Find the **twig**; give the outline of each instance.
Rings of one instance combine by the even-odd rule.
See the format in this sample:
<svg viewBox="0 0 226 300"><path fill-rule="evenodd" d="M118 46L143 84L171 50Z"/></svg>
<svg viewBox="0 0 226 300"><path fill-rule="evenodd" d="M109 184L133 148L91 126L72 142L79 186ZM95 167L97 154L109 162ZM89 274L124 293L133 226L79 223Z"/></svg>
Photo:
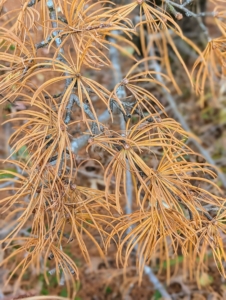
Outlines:
<svg viewBox="0 0 226 300"><path fill-rule="evenodd" d="M68 104L66 108L66 111L65 124L68 124L70 120L70 115L73 104L74 103L76 103L87 115L91 120L95 120L95 116L94 115L90 109L88 104L85 103L81 106L78 96L74 94L71 94Z"/></svg>
<svg viewBox="0 0 226 300"><path fill-rule="evenodd" d="M145 265L144 268L145 274L148 275L148 276L150 280L153 284L156 290L157 290L161 293L162 297L166 300L172 300L171 296L168 293L165 289L161 282L158 279L155 275L150 267Z"/></svg>
<svg viewBox="0 0 226 300"><path fill-rule="evenodd" d="M52 0L50 0L46 2L47 6L49 10L49 14L50 18L52 21L52 26L53 28L57 28L56 17L56 12L54 6L54 4ZM62 42L60 38L56 36L60 33L57 31L59 30L57 30L53 32L53 36L54 38L56 37L55 42L58 49L60 47ZM62 53L64 52L62 47L60 50L61 54Z"/></svg>
<svg viewBox="0 0 226 300"><path fill-rule="evenodd" d="M88 141L91 136L88 130L85 134L79 137L72 140L71 145L71 150L76 154L78 154L79 150L86 146L88 143ZM98 117L98 121L101 123L105 123L109 121L110 119L110 114L108 110L106 110ZM117 105L114 106L113 114L117 114L119 113L121 114L120 110L117 107ZM124 101L125 106L129 106L129 104L125 102ZM136 103L131 103L131 105L134 105ZM102 128L100 125L100 129Z"/></svg>
<svg viewBox="0 0 226 300"><path fill-rule="evenodd" d="M202 16L203 17L207 16L208 12L206 13L200 12L200 3L196 4L198 5L198 9L197 20L201 29L203 30L203 32L205 35L208 42L212 40L211 39L208 28L207 28L203 22ZM215 16L215 12L214 12L212 13L211 13L213 17Z"/></svg>
<svg viewBox="0 0 226 300"><path fill-rule="evenodd" d="M83 135L79 137L72 140L71 145L71 150L76 154L78 154L79 150L86 146L91 135L87 130L86 134ZM105 123L109 121L110 119L110 115L108 110L106 110L99 116L98 121L101 123Z"/></svg>
<svg viewBox="0 0 226 300"><path fill-rule="evenodd" d="M28 3L27 7L31 7L35 5L36 3L40 1L41 0L32 0Z"/></svg>
<svg viewBox="0 0 226 300"><path fill-rule="evenodd" d="M57 58L59 60L65 62L65 60L62 55L64 54L64 50L62 46L61 47L62 41L60 37L56 37L58 36L60 31L58 30L54 30L52 34L53 38L55 38L55 43L57 48L61 48L59 50L59 54ZM57 24L56 19L57 21L56 11L54 6L54 2L51 0L50 0L46 2L46 4L49 10L49 14L50 18L52 21L52 26L53 28L57 28ZM72 80L71 78L67 78L66 81L66 86L67 88L70 84ZM68 76L68 74L69 73L65 72L65 76ZM51 38L50 36L47 40Z"/></svg>
<svg viewBox="0 0 226 300"><path fill-rule="evenodd" d="M36 49L44 48L46 46L50 43L53 38L52 36L48 36L47 39L42 41L35 45Z"/></svg>
<svg viewBox="0 0 226 300"><path fill-rule="evenodd" d="M194 0L187 0L181 5L185 7L186 6L192 3Z"/></svg>
<svg viewBox="0 0 226 300"><path fill-rule="evenodd" d="M198 14L197 14L186 8L183 4L179 4L175 2L169 0L165 0L166 3L171 5L172 6L173 6L180 9L180 10L184 11L187 17L193 17L197 18L199 16L208 16L206 15L214 17L215 16L214 12L208 13L210 12L202 12Z"/></svg>
<svg viewBox="0 0 226 300"><path fill-rule="evenodd" d="M72 94L69 99L68 103L66 107L66 113L65 117L64 122L66 125L69 124L69 123L71 119L71 113L73 105L75 101L75 96L74 98Z"/></svg>
<svg viewBox="0 0 226 300"><path fill-rule="evenodd" d="M62 41L60 37L56 37L59 35L59 30L54 30L52 34L53 38L55 38L55 43L57 48L61 48L59 50L59 54L57 57L58 60L65 62L65 60L62 55L64 54L64 50L62 46L61 47ZM46 2L46 4L49 10L49 14L50 18L52 21L52 26L53 28L57 28L57 24L56 19L57 19L56 15L56 11L54 6L54 2L51 0L50 0ZM69 86L72 80L73 79L70 78L66 79L66 87ZM66 77L68 75L66 71L65 74ZM52 37L48 37L47 40L51 38ZM43 43L42 41L41 43Z"/></svg>
<svg viewBox="0 0 226 300"><path fill-rule="evenodd" d="M173 7L175 7L179 9L184 12L187 17L193 17L197 19L200 26L200 27L205 35L207 39L207 41L211 41L207 27L204 24L201 18L201 17L208 16L206 15L214 17L215 15L215 13L214 12L208 13L210 12L201 12L198 14L195 13L191 11L187 8L185 7L186 5L176 3L172 1L168 0L164 0L165 3Z"/></svg>

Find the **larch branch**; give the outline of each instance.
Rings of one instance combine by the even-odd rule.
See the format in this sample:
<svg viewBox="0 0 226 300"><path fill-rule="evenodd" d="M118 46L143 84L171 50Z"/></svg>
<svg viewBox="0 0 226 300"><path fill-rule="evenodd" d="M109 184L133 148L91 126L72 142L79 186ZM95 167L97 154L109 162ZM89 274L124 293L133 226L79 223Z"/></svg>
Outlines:
<svg viewBox="0 0 226 300"><path fill-rule="evenodd" d="M226 187L226 178L225 176L217 166L215 162L212 158L207 150L203 148L201 144L195 138L191 137L189 137L189 139L194 145L198 150L205 158L208 163L215 167L217 173L224 187L225 189ZM188 132L192 132L189 126L183 116L178 109L177 105L174 99L170 93L165 89L163 87L162 91L172 110L176 118L184 129ZM164 84L164 81L161 75L161 67L157 62L157 61L153 59L152 62L152 66L156 72L156 77L158 81ZM151 48L150 51L150 56L154 56L155 52L153 48Z"/></svg>
<svg viewBox="0 0 226 300"><path fill-rule="evenodd" d="M155 289L159 291L164 299L167 300L171 300L170 296L164 287L155 275L152 270L149 266L145 265L144 270L144 272L152 283ZM115 84L121 82L123 78L122 77L121 64L120 62L118 50L112 45L110 47L110 58L114 68L115 72ZM125 209L128 215L132 213L133 193L133 191L132 186L133 186L129 163L128 164L128 160L126 163L127 168L126 177L127 205ZM117 92L118 97L122 99L126 97L126 93L124 85L120 87ZM126 127L125 126L125 122L122 114L120 114L120 126L122 131L125 131ZM116 42L115 39L111 38L110 40L113 45ZM120 33L115 31L113 35L116 35ZM137 246L135 249L137 250ZM129 231L131 230L130 228Z"/></svg>

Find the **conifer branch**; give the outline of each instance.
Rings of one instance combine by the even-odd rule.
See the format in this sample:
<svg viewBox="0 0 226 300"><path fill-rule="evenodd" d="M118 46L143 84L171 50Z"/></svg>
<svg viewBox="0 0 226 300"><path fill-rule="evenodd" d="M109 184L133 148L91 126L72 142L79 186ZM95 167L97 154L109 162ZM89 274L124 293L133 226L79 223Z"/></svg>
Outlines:
<svg viewBox="0 0 226 300"><path fill-rule="evenodd" d="M203 148L201 144L195 138L191 137L189 137L189 139L194 145L198 150L205 158L208 163L215 167L217 173L222 183L224 188L226 188L226 178L225 176L217 166L215 162L212 158L207 150ZM173 113L184 129L188 132L192 132L189 126L183 116L179 111L176 103L174 99L170 93L165 89L163 87L162 91L166 98L171 108ZM161 67L157 62L157 61L153 59L152 62L152 67L155 69L156 73L156 77L158 81L164 84L164 81L161 75ZM153 56L155 55L155 51L151 47L150 51L150 55Z"/></svg>
<svg viewBox="0 0 226 300"><path fill-rule="evenodd" d="M115 84L116 84L122 81L122 76L121 65L118 50L113 46L116 42L114 38L110 38L110 42L113 44L110 47L110 57L115 73L114 71L115 76L114 77ZM126 206L125 211L127 215L131 215L133 211L132 212L133 198L133 186L132 177L128 160L126 160L126 169L127 167L126 176L126 194L127 202ZM155 289L159 291L164 299L166 300L170 300L172 299L166 290L148 265L144 265L144 272L148 277L150 281L153 285ZM120 87L117 91L117 95L119 99L125 99L126 97L126 93L125 88L124 86L120 86ZM125 132L126 127L125 126L125 122L124 118L122 114L120 114L120 122L121 132ZM116 36L121 33L114 31L113 30L113 34ZM128 233L128 235L131 229L132 228L129 228ZM135 248L137 252L137 247L135 247ZM141 261L144 258L140 258Z"/></svg>
<svg viewBox="0 0 226 300"><path fill-rule="evenodd" d="M21 99L26 104L17 112L13 111L11 121L17 124L8 142L14 151L6 163L24 170L16 174L6 166L0 181L0 190L4 195L0 202L6 221L12 216L13 222L0 231L1 241L9 251L3 266L14 257L19 255L20 263L10 274L9 280L18 274L18 282L32 263L39 269L49 258L55 266L49 273L55 272L60 284L67 284L68 296L79 271L75 263L65 252L65 244L75 239L85 259L89 262L89 250L86 246L89 237L103 256L109 243L117 242L117 262L127 268L131 253L135 253L140 279L144 273L165 299L172 299L150 267L154 256L167 261L167 280L172 272L170 259L181 253L193 258L188 272L198 278L206 260L201 254L211 250L218 270L226 277L224 267L225 249L222 236L226 233L225 224L225 199L219 196L222 191L210 178L217 178L209 164L195 161L196 153L186 144L188 136L181 125L166 115L163 105L156 97L156 86L160 86L176 116L186 130L191 130L180 113L172 96L166 89L165 79L171 81L179 91L179 83L172 69L169 48L176 54L193 87L193 79L180 53L180 49L172 37L175 35L183 39L183 33L175 18L180 19L184 15L196 18L205 33L202 17L215 14L206 12L190 13L189 6L192 0L180 1L160 0L153 5L143 0L132 1L124 6L119 2L115 9L106 1L75 0L64 2L60 0L39 0L26 0L22 7L3 12L1 32L2 39L0 55L1 66L0 87L1 103L8 101L12 105L14 99ZM225 30L225 11L219 11L213 19L223 35L208 44L203 56L198 44L188 43L200 56L194 66L194 73L198 69L196 93L204 90L210 61L217 78L224 74L220 63L224 60ZM80 174L89 176L88 171L82 173L79 166L87 159L79 159L77 153L88 144L90 158L100 163L104 173L104 191L95 186L87 188L79 178ZM120 50L125 53L124 42L140 53L134 43L132 17L138 8L142 13L136 26L140 31L141 47L144 57L129 68L120 59ZM115 71L111 92L96 75L96 70L112 70L111 65ZM46 39L36 44L34 33L36 24L40 24ZM189 138L212 166L215 162L195 139ZM72 127L74 123L81 125L80 134L76 139ZM49 46L51 50L47 57L38 49ZM150 45L144 38L146 31L153 34ZM122 58L136 60L133 50ZM153 47L149 53L148 45L158 47L158 58ZM54 91L62 81L64 85L59 93ZM44 75L45 80L37 84L38 75ZM122 208L123 204L121 195L128 200L126 206ZM76 120L72 120L74 104L76 108ZM219 176L226 187L224 175L220 172ZM13 153L18 153L17 161L12 161ZM14 248L14 243L19 241L19 249ZM152 58L152 69L147 68ZM166 70L167 74L161 74L160 70ZM87 69L93 72L85 74ZM100 236L93 235L94 230ZM31 233L26 229L31 226ZM58 12L58 4L62 9Z"/></svg>

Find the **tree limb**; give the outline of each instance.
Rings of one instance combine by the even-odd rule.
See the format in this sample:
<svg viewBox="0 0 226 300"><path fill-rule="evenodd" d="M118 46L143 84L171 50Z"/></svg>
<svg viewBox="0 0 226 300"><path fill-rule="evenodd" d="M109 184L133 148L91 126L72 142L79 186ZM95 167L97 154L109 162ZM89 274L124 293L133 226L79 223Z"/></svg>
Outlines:
<svg viewBox="0 0 226 300"><path fill-rule="evenodd" d="M145 265L144 268L144 272L152 283L155 289L159 291L164 299L167 300L171 300L171 296L168 293L164 287L155 275L152 270L149 266ZM126 173L126 178L127 204L125 209L127 214L128 215L132 213L133 193L133 188L132 190L133 185L132 178L130 170L128 161L126 161L127 172ZM112 45L111 47L110 45L110 58L115 70L115 84L116 84L122 81L122 76L121 67L118 50ZM120 90L118 90L118 95L119 99L122 98L120 99L126 98L126 94L125 87L121 86ZM125 131L126 127L125 126L125 122L122 114L120 114L120 119L121 117L120 124L121 130ZM116 43L115 39L111 38L110 40L112 43ZM114 35L120 34L116 31L113 31ZM135 248L137 252L137 244ZM130 227L129 232L131 229ZM140 259L143 260L143 258Z"/></svg>

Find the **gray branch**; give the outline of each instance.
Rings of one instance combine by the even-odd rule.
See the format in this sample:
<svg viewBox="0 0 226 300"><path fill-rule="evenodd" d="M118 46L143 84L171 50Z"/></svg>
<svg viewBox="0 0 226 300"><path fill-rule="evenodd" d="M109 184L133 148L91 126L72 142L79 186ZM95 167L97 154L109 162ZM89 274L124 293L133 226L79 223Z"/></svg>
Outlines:
<svg viewBox="0 0 226 300"><path fill-rule="evenodd" d="M181 5L185 7L186 6L192 3L194 0L187 0Z"/></svg>
<svg viewBox="0 0 226 300"><path fill-rule="evenodd" d="M28 4L27 6L30 7L34 6L36 3L40 1L41 0L31 0Z"/></svg>
<svg viewBox="0 0 226 300"><path fill-rule="evenodd" d="M110 59L114 68L114 83L115 85L122 81L122 75L120 59L118 50L112 45L111 44L109 51L110 55ZM126 176L127 204L125 209L127 214L131 214L132 212L133 194L132 183L132 179L129 164L127 160L126 163L127 169ZM120 86L117 91L117 95L119 99L125 99L126 97L126 91L124 86ZM125 132L126 129L124 117L122 113L119 115L120 119L120 127L122 132ZM114 38L110 38L109 40L112 44L116 43L115 39ZM117 31L113 31L113 34L116 35L121 34Z"/></svg>
<svg viewBox="0 0 226 300"><path fill-rule="evenodd" d="M79 150L86 146L88 143L88 141L91 136L87 130L87 134L85 134L80 137L73 139L71 143L71 150L76 154L78 154ZM108 110L106 110L99 116L98 120L100 123L104 123L108 122L110 118L110 114L109 114Z"/></svg>
<svg viewBox="0 0 226 300"><path fill-rule="evenodd" d="M152 270L148 265L144 265L144 272L152 283L155 289L159 291L164 299L167 300L171 300L171 296L168 293L164 287L155 275ZM122 77L121 64L120 62L118 50L112 45L110 48L110 58L114 68L115 74L115 84L121 82L123 78ZM132 186L133 186L129 163L128 164L128 160L126 163L127 169L126 175L127 205L125 209L128 215L132 213L133 194L133 190ZM126 87L122 86L117 91L117 93L118 97L122 99L126 97L126 93L125 88ZM125 131L125 122L122 114L120 114L120 126L122 131ZM116 42L115 39L111 38L110 40L113 45ZM120 33L116 31L113 31L114 35L116 35ZM135 250L137 250L137 246L136 244ZM131 229L130 227L129 232ZM143 258L140 259L143 260Z"/></svg>
<svg viewBox="0 0 226 300"><path fill-rule="evenodd" d="M179 4L169 0L164 0L165 3L173 7L175 7L179 9L184 12L187 17L192 17L196 18L198 22L200 27L205 35L208 41L210 40L209 33L207 28L204 24L201 17L210 16L214 17L215 15L215 13L213 12L210 13L206 12L201 12L198 14L195 13L189 10L186 6L187 5L193 1L186 1L185 4Z"/></svg>
<svg viewBox="0 0 226 300"><path fill-rule="evenodd" d="M47 6L49 10L49 14L50 18L52 21L52 26L53 28L57 28L56 16L56 12L54 6L54 4L52 0L48 0L50 1L47 1ZM59 34L58 30L57 30L53 32L53 36L54 38L57 37L55 40L55 42L58 49L61 45L62 41L59 37L56 36ZM62 48L60 50L61 54L62 53L64 52Z"/></svg>
<svg viewBox="0 0 226 300"><path fill-rule="evenodd" d="M88 104L83 103L82 107L81 105L78 96L74 94L71 94L68 104L66 108L66 111L65 124L68 124L70 121L70 116L73 105L75 103L84 111L91 120L95 120L95 116L94 115L90 109Z"/></svg>
<svg viewBox="0 0 226 300"><path fill-rule="evenodd" d="M54 37L50 36L48 37L47 38L47 39L42 41L35 45L36 49L44 48L46 46L50 43L53 38Z"/></svg>

